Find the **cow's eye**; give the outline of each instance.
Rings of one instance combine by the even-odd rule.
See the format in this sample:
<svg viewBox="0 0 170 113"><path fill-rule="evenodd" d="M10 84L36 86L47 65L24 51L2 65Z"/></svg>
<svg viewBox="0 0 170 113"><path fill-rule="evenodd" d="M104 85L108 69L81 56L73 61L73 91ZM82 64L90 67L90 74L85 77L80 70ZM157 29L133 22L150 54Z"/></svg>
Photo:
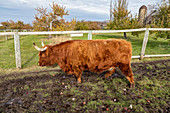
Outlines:
<svg viewBox="0 0 170 113"><path fill-rule="evenodd" d="M43 57L47 56L44 54L46 53L42 54L42 58Z"/></svg>
<svg viewBox="0 0 170 113"><path fill-rule="evenodd" d="M47 54L43 53L42 52L41 57L45 58L43 57L46 57L46 55Z"/></svg>

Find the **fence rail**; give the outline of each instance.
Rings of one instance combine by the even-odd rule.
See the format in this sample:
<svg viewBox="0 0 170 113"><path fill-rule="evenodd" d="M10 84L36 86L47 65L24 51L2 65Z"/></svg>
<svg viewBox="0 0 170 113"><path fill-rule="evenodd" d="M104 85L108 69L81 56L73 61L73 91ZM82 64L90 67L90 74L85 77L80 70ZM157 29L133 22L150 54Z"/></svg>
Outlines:
<svg viewBox="0 0 170 113"><path fill-rule="evenodd" d="M48 35L53 34L77 34L88 33L88 40L91 40L92 38L92 34L95 33L115 33L130 32L145 31L145 35L143 41L141 52L140 56L132 56L132 58L138 58L143 59L145 57L161 57L170 56L170 54L154 55L145 55L145 52L148 40L149 35L149 31L170 31L170 28L141 28L139 29L135 29L119 30L92 30L76 31L51 31L35 32L8 32L0 33L0 37L2 35L14 35L14 40L15 52L16 66L17 68L21 68L21 60L20 43L19 36L22 35L45 35L50 34Z"/></svg>
<svg viewBox="0 0 170 113"><path fill-rule="evenodd" d="M134 29L120 30L93 30L90 32L95 33L115 33L130 32L145 31L147 30L145 29L148 29L150 31L170 31L170 28L139 28L141 29ZM38 35L53 34L76 34L85 33L89 33L89 30L83 30L81 31L48 31L34 32L16 32L20 35ZM13 35L16 33L14 32L4 32L0 33L0 35Z"/></svg>

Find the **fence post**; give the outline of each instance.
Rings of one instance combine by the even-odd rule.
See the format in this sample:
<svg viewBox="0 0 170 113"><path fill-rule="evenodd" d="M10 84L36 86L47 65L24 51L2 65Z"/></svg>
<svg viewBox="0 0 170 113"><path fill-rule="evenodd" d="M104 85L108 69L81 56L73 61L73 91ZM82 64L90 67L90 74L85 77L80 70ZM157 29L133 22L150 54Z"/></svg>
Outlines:
<svg viewBox="0 0 170 113"><path fill-rule="evenodd" d="M8 36L6 34L5 36L6 40L8 40ZM6 29L3 31L6 32Z"/></svg>
<svg viewBox="0 0 170 113"><path fill-rule="evenodd" d="M145 52L147 43L148 42L149 32L149 28L146 28L145 35L143 41L142 49L141 52L140 59L142 60L144 57Z"/></svg>
<svg viewBox="0 0 170 113"><path fill-rule="evenodd" d="M92 40L92 31L89 31L88 34L88 40Z"/></svg>
<svg viewBox="0 0 170 113"><path fill-rule="evenodd" d="M15 53L16 67L17 68L21 68L21 58L20 45L20 41L18 32L17 32L15 33L14 34L14 39Z"/></svg>

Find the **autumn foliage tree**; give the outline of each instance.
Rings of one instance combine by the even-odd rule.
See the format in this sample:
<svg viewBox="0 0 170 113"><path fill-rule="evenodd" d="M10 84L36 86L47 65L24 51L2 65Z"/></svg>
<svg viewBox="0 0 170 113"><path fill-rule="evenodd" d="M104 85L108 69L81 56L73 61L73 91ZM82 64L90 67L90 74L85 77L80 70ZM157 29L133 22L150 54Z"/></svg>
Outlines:
<svg viewBox="0 0 170 113"><path fill-rule="evenodd" d="M12 20L4 22L1 22L2 26L3 25L2 29L32 29L32 26L29 24L24 24L24 22L23 22L19 20L20 21L15 22Z"/></svg>
<svg viewBox="0 0 170 113"><path fill-rule="evenodd" d="M49 30L48 29L49 24L48 20L49 21L47 17L48 17L47 10L47 8L39 7L34 9L37 11L37 14L35 14L35 20L33 22L33 26L34 30L45 31Z"/></svg>
<svg viewBox="0 0 170 113"><path fill-rule="evenodd" d="M76 19L73 18L71 21L72 22L64 21L66 20L62 17L69 15L69 14L65 7L63 7L53 2L53 3L54 4L50 5L51 11L49 12L47 12L47 8L41 7L36 8L34 9L38 12L35 15L35 21L34 19L33 24L34 30L39 31L44 31L51 30L50 27L50 22L52 26L52 30L59 31L70 30L74 29L75 23L76 23Z"/></svg>
<svg viewBox="0 0 170 113"><path fill-rule="evenodd" d="M127 7L128 9L128 5L127 0L115 0L114 5L114 7L112 11L113 18L112 19L108 25L108 28L111 29L119 30L124 29L128 29L140 27L137 25L139 25L137 20L137 16L134 17L136 18L132 18L132 14L129 14L132 12L128 11ZM126 35L126 33L124 33L125 38L127 38Z"/></svg>

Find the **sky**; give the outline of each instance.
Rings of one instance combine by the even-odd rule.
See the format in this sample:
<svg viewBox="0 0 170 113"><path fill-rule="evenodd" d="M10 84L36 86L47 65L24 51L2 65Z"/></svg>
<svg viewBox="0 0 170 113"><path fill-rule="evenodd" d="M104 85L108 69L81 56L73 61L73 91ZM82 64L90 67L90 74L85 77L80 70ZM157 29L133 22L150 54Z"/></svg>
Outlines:
<svg viewBox="0 0 170 113"><path fill-rule="evenodd" d="M94 21L102 21L109 20L110 6L110 0L0 0L0 22L8 21L11 20L15 21L15 22L19 20L25 22L23 23L27 23L32 24L32 22L36 13L36 12L35 8L43 6L44 8L48 8L49 12L50 10L50 6L48 6L54 2L67 8L65 9L69 11L69 16L65 16L64 18L69 21L73 18L76 17L77 20ZM128 10L132 12L133 17L136 13L138 15L139 8L143 5L153 5L159 3L160 3L161 0L128 0Z"/></svg>

